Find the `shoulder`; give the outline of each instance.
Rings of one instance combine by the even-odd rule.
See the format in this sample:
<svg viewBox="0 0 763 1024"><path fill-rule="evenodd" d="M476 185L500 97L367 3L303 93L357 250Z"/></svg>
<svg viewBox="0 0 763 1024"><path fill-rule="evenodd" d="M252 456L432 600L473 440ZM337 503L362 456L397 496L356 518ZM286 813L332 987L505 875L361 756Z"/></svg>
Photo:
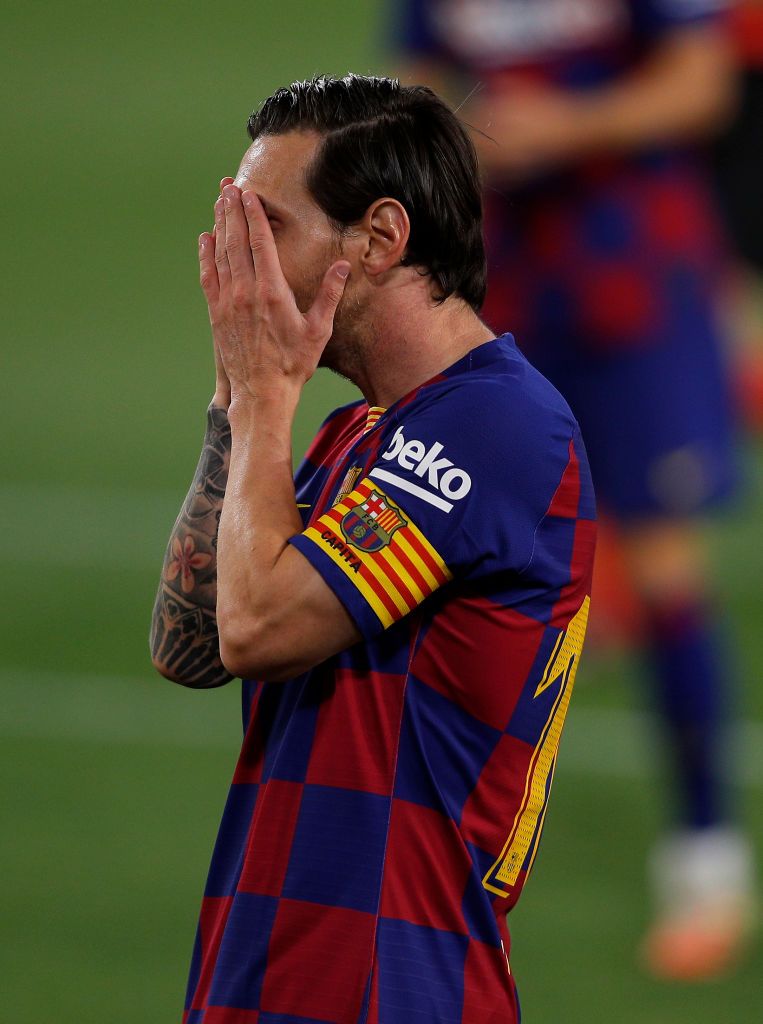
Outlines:
<svg viewBox="0 0 763 1024"><path fill-rule="evenodd" d="M385 428L372 478L417 495L429 504L449 513L479 507L482 514L524 515L534 522L545 513L569 462L572 441L579 434L576 422L564 398L523 358L504 359L470 372L442 378L422 391L414 400L394 411Z"/></svg>
<svg viewBox="0 0 763 1024"><path fill-rule="evenodd" d="M426 440L446 440L460 452L482 462L515 456L525 459L548 454L550 449L558 448L565 458L570 440L577 429L577 424L565 398L517 351L471 372L443 378L423 391L413 402L397 411L387 430L397 435L398 441L415 427L424 432Z"/></svg>

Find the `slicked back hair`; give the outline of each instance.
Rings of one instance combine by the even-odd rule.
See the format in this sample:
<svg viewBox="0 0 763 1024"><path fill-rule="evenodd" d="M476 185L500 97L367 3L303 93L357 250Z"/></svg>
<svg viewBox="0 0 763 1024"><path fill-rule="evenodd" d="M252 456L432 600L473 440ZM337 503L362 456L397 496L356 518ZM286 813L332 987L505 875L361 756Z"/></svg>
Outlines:
<svg viewBox="0 0 763 1024"><path fill-rule="evenodd" d="M486 263L482 229L482 210L478 166L474 146L455 114L433 91L423 85L403 86L395 79L350 74L342 79L320 76L278 89L249 117L247 129L252 141L263 135L281 135L293 130L314 131L323 136L307 174L307 188L315 201L340 231L361 220L372 202L387 196L401 203L410 219L410 234L404 262L427 272L435 282L437 302L456 294L478 312L484 300L486 287Z"/></svg>

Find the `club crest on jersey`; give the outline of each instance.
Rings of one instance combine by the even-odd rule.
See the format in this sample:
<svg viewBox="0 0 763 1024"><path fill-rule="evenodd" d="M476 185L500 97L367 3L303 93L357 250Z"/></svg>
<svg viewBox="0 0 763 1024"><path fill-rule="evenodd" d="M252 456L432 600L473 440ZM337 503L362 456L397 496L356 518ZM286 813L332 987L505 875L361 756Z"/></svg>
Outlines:
<svg viewBox="0 0 763 1024"><path fill-rule="evenodd" d="M373 552L389 545L395 530L408 524L400 512L390 501L372 489L366 500L350 509L343 517L340 524L343 535L352 546L362 551Z"/></svg>

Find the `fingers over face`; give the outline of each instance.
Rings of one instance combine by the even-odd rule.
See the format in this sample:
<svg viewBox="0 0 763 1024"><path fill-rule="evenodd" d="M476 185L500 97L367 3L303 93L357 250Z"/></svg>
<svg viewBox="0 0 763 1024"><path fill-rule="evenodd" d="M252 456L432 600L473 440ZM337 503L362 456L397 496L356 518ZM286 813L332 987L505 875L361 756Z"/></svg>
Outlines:
<svg viewBox="0 0 763 1024"><path fill-rule="evenodd" d="M220 285L224 286L230 279L230 270L226 248L226 226L224 208L224 201L219 197L214 206L214 215L215 227L214 231L215 249L214 258Z"/></svg>
<svg viewBox="0 0 763 1024"><path fill-rule="evenodd" d="M327 340L332 332L334 318L337 307L343 295L350 271L350 264L343 260L335 263L327 270L312 306L307 315L309 321L316 334L321 335Z"/></svg>
<svg viewBox="0 0 763 1024"><path fill-rule="evenodd" d="M257 194L250 190L242 192L241 199L248 227L248 238L257 277L261 282L275 286L283 284L284 280L273 235L267 215Z"/></svg>
<svg viewBox="0 0 763 1024"><path fill-rule="evenodd" d="M199 237L199 248L200 282L208 303L216 302L219 294L219 283L214 254L215 250L215 241L211 234L204 232Z"/></svg>
<svg viewBox="0 0 763 1024"><path fill-rule="evenodd" d="M231 184L235 181L232 177L226 176L228 177L224 177L220 180L218 200L222 198L222 192L224 187L229 184ZM216 234L216 230L214 224L211 232L213 239Z"/></svg>
<svg viewBox="0 0 763 1024"><path fill-rule="evenodd" d="M232 280L241 284L253 284L255 271L249 241L249 230L242 203L240 190L233 184L224 186L223 193L227 254Z"/></svg>

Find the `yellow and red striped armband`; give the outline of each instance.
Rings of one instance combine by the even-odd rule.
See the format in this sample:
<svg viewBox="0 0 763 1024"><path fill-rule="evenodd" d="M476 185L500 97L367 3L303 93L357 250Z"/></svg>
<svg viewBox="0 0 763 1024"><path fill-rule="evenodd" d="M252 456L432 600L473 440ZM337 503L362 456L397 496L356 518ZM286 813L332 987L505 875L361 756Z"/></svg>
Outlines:
<svg viewBox="0 0 763 1024"><path fill-rule="evenodd" d="M393 502L375 482L366 477L348 494L304 531L303 536L315 543L344 573L357 589L385 628L402 618L453 577L443 559L401 508Z"/></svg>

